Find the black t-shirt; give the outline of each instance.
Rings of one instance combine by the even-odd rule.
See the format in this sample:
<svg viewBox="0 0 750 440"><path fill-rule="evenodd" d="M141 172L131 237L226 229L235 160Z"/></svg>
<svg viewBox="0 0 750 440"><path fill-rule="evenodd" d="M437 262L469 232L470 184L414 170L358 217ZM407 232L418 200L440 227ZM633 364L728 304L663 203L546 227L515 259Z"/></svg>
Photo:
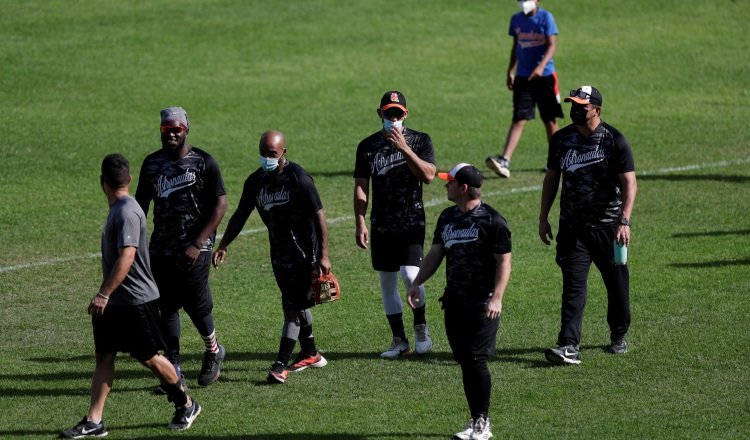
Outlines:
<svg viewBox="0 0 750 440"><path fill-rule="evenodd" d="M154 227L150 243L150 251L157 255L181 255L186 247L192 243L209 220L215 208L218 197L226 194L222 177L217 163L207 152L193 146L181 160L172 161L164 150L156 151L145 158L140 171L140 175L135 197L144 212L148 213L150 201L154 201L153 221ZM210 250L215 240L215 230L204 245L204 249Z"/></svg>
<svg viewBox="0 0 750 440"><path fill-rule="evenodd" d="M259 168L246 179L238 208L250 214L255 207L268 230L272 265L289 265L304 263L311 266L319 262L321 250L316 225L317 213L323 206L316 188L310 175L298 164L288 161L280 171L268 173Z"/></svg>
<svg viewBox="0 0 750 440"><path fill-rule="evenodd" d="M371 180L372 206L370 214L372 228L382 231L403 231L424 230L425 220L422 190L422 181L411 172L402 153L387 141L382 131L378 131L360 142L357 148L354 178L365 178ZM407 145L424 161L435 164L434 149L430 137L425 133L405 128L403 132Z"/></svg>
<svg viewBox="0 0 750 440"><path fill-rule="evenodd" d="M602 227L615 224L620 217L622 206L622 190L618 175L635 170L632 151L625 137L613 127L602 121L589 137L584 137L573 124L566 126L554 134L550 141L546 168L562 172L562 188L560 200L560 224L571 227Z"/></svg>
<svg viewBox="0 0 750 440"><path fill-rule="evenodd" d="M444 300L460 299L466 302L484 302L491 296L494 290L497 264L495 256L510 253L512 249L511 234L505 219L492 207L483 202L471 211L464 213L456 206L445 209L438 218L432 243L442 245L446 258L446 284Z"/></svg>

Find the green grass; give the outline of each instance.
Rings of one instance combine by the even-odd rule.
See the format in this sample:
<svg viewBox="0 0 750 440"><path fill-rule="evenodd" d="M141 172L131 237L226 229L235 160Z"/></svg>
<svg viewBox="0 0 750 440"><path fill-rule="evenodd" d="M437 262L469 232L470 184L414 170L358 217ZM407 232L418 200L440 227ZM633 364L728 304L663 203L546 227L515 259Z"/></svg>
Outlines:
<svg viewBox="0 0 750 440"><path fill-rule="evenodd" d="M221 381L204 390L196 387L201 341L185 316L183 351L191 392L206 409L190 431L172 437L164 428L172 412L164 400L148 394L156 380L124 355L104 418L116 438L351 439L449 438L468 418L458 369L450 356L437 300L445 280L442 268L428 283L428 311L436 352L395 363L376 359L390 339L368 253L355 246L351 202L354 150L359 140L378 129L375 111L382 92L396 87L406 94L411 112L408 125L431 134L440 170L464 160L481 165L485 156L499 150L511 116L511 96L503 84L510 43L506 28L516 2L468 1L158 1L4 1L0 19L0 154L0 393L0 438L51 438L85 414L93 362L91 331L85 307L100 284L99 241L107 206L98 182L100 160L109 152L121 152L130 159L135 177L145 155L158 148L158 110L171 105L185 106L192 119L191 142L211 152L222 167L232 213L245 178L257 165L257 137L269 127L286 132L290 158L306 167L315 178L330 220L331 259L345 289L343 301L314 309L317 341L331 363L324 369L295 374L283 387L264 386L265 373L275 355L282 317L264 233L247 233L233 243L227 263L211 277L218 334L228 353ZM750 129L746 123L750 83L750 43L743 25L750 20L750 6L742 1L550 0L542 4L554 13L561 32L556 60L563 91L593 82L604 93L604 119L622 130L633 146L639 178L630 257L633 317L630 354L607 356L606 297L597 270L591 272L580 368L550 368L541 353L556 340L559 318L560 275L553 254L537 237L539 190L546 153L542 123L530 122L513 159L513 179L487 179L484 198L507 217L514 235L513 270L494 359L492 421L496 438L750 438L750 296L750 221ZM426 186L428 236L440 211L448 206L441 183ZM246 229L262 227L255 214Z"/></svg>

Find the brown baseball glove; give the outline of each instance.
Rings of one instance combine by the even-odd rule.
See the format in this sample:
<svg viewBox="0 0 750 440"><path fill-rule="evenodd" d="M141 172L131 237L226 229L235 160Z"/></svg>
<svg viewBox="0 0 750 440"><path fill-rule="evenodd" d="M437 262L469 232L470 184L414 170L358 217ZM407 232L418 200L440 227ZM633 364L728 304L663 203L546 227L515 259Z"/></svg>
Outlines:
<svg viewBox="0 0 750 440"><path fill-rule="evenodd" d="M341 298L341 291L339 281L331 271L329 274L322 274L316 278L314 278L312 284L314 299L316 304L321 304L335 301Z"/></svg>

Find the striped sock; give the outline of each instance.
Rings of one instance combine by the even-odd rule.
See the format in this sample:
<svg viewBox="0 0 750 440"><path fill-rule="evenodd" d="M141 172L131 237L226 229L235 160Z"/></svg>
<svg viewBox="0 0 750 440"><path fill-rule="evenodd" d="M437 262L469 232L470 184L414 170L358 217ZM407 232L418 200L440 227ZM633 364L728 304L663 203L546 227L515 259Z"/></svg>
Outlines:
<svg viewBox="0 0 750 440"><path fill-rule="evenodd" d="M203 341L205 346L205 350L208 352L217 353L219 352L217 338L214 330L210 335L206 336L202 336Z"/></svg>

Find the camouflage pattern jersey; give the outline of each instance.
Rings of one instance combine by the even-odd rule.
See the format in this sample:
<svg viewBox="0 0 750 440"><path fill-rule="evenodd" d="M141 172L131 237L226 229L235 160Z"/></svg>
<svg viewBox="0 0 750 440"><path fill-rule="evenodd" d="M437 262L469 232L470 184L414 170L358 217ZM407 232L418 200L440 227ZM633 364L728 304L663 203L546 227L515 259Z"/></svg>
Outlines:
<svg viewBox="0 0 750 440"><path fill-rule="evenodd" d="M209 154L198 148L193 147L182 160L172 161L164 150L156 151L145 158L140 171L140 175L135 197L144 212L148 213L150 201L154 201L153 223L154 227L150 243L150 252L156 255L181 255L186 247L192 243L209 220L216 205L217 198L226 194L222 177L217 163ZM203 249L210 251L215 240L215 231L203 245Z"/></svg>
<svg viewBox="0 0 750 440"><path fill-rule="evenodd" d="M560 200L560 225L570 227L603 227L615 224L619 219L622 207L622 193L618 175L635 170L634 160L631 148L624 136L612 126L602 122L589 137L584 137L573 124L566 126L554 134L550 142L548 155L547 168L562 172L562 190Z"/></svg>
<svg viewBox="0 0 750 440"><path fill-rule="evenodd" d="M288 161L284 167L277 172L266 172L260 168L253 173L246 179L238 209L244 211L249 215L255 207L268 230L272 265L277 266L296 266L302 263L310 267L319 262L321 250L316 224L317 212L323 208L319 195L311 177L303 168L294 162Z"/></svg>
<svg viewBox="0 0 750 440"><path fill-rule="evenodd" d="M382 131L378 131L359 143L356 154L354 178L365 178L370 180L372 196L372 207L370 215L372 229L383 231L407 231L422 230L426 227L422 194L422 182L410 170L402 153L386 140ZM407 144L423 161L435 164L433 144L428 134L405 128L403 134Z"/></svg>
<svg viewBox="0 0 750 440"><path fill-rule="evenodd" d="M462 301L466 303L485 302L491 297L494 287L497 264L495 256L510 253L512 249L511 234L505 219L492 207L483 202L469 212L463 213L455 206L445 209L438 218L432 243L442 245L446 260L446 287L442 301Z"/></svg>

